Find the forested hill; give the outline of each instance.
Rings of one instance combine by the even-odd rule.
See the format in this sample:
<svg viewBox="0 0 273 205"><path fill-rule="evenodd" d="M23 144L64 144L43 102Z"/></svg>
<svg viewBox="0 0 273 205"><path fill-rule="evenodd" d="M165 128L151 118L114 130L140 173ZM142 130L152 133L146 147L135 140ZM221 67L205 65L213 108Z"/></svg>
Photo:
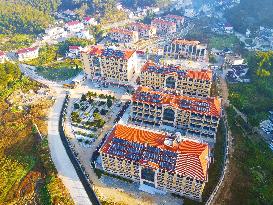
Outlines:
<svg viewBox="0 0 273 205"><path fill-rule="evenodd" d="M61 5L62 1L63 0L23 0L23 2L24 2L32 6L32 7L44 12L44 13L48 14L52 12L56 12L57 11L59 6Z"/></svg>
<svg viewBox="0 0 273 205"><path fill-rule="evenodd" d="M40 33L46 27L51 23L52 19L49 13L40 10L36 7L30 5L30 4L22 2L18 3L18 1L14 1L10 0L11 1L0 0L0 33L3 34L11 34L18 33L27 34ZM37 2L39 1L33 0L33 2Z"/></svg>
<svg viewBox="0 0 273 205"><path fill-rule="evenodd" d="M227 10L225 15L229 22L234 26L237 31L241 32L245 32L247 28L256 28L260 26L271 27L273 28L273 1L271 0L241 0L240 4L234 7L229 10Z"/></svg>

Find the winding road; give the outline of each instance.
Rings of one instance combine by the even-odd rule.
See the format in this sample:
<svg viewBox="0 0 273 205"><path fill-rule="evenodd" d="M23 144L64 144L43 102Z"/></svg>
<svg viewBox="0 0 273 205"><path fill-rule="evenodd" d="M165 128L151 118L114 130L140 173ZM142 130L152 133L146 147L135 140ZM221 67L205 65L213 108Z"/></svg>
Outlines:
<svg viewBox="0 0 273 205"><path fill-rule="evenodd" d="M85 190L83 185L80 180L73 165L70 160L63 145L58 128L58 124L62 107L65 97L66 93L65 89L62 88L62 84L49 81L39 76L32 70L28 69L25 65L21 64L20 68L23 73L30 78L48 86L54 93L55 102L49 113L48 120L48 138L50 153L55 166L58 172L58 175L69 192L73 200L76 205L92 205L92 204Z"/></svg>

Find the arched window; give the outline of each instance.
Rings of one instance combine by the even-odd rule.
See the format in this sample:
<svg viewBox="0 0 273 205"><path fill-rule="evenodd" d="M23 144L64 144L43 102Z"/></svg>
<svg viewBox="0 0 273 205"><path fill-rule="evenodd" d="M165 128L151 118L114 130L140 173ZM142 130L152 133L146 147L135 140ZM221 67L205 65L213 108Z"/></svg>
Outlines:
<svg viewBox="0 0 273 205"><path fill-rule="evenodd" d="M175 89L176 85L176 81L174 77L171 76L167 78L166 81L166 87L169 88Z"/></svg>
<svg viewBox="0 0 273 205"><path fill-rule="evenodd" d="M175 118L175 113L172 109L168 108L164 110L163 116L163 120L171 121L174 122Z"/></svg>

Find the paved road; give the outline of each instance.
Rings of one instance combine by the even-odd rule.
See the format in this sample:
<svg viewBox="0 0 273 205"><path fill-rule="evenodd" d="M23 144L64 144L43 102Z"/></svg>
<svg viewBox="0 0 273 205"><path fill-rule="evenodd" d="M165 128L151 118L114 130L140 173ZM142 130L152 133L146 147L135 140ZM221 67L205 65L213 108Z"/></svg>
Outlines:
<svg viewBox="0 0 273 205"><path fill-rule="evenodd" d="M48 138L50 153L55 166L58 172L58 175L62 180L65 186L68 190L75 204L80 205L92 205L92 204L73 166L68 156L61 140L59 131L58 126L59 119L62 107L65 97L65 90L62 88L61 83L54 83L45 79L44 79L36 74L31 70L27 68L28 67L20 63L20 68L23 73L33 79L50 87L54 92L55 102L49 114L48 119Z"/></svg>
<svg viewBox="0 0 273 205"><path fill-rule="evenodd" d="M49 146L52 158L58 172L59 177L61 178L64 184L67 188L72 198L76 204L81 205L88 205L92 204L72 164L66 152L61 140L58 130L58 124L61 110L65 97L65 92L60 90L61 91L57 91L58 96L56 96L56 100L54 105L49 115L48 126L48 136Z"/></svg>

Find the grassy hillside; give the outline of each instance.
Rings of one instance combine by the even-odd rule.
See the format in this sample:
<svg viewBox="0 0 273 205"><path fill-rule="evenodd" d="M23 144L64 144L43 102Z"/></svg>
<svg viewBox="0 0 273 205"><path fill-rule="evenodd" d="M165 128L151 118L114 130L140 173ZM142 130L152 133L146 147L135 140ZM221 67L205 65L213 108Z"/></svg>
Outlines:
<svg viewBox="0 0 273 205"><path fill-rule="evenodd" d="M267 144L261 139L259 135L251 131L251 127L244 123L241 117L237 116L235 112L232 108L228 108L228 120L229 124L235 144L233 156L230 161L230 170L226 177L228 177L224 182L219 194L214 204L225 204L240 205L244 204L267 205L273 204L273 188L272 184L273 178L273 155Z"/></svg>
<svg viewBox="0 0 273 205"><path fill-rule="evenodd" d="M25 93L31 90L35 91L39 89L41 85L28 79L22 75L17 65L8 63L0 65L0 120L0 185L0 204L14 204L18 205L29 204L58 204L69 205L74 203L58 176L50 156L46 137L41 140L37 135L37 132L33 125L36 124L41 132L46 136L47 133L47 123L46 118L48 110L52 104L52 100L44 100L20 107L18 104L21 101L16 101L12 96L19 91Z"/></svg>

